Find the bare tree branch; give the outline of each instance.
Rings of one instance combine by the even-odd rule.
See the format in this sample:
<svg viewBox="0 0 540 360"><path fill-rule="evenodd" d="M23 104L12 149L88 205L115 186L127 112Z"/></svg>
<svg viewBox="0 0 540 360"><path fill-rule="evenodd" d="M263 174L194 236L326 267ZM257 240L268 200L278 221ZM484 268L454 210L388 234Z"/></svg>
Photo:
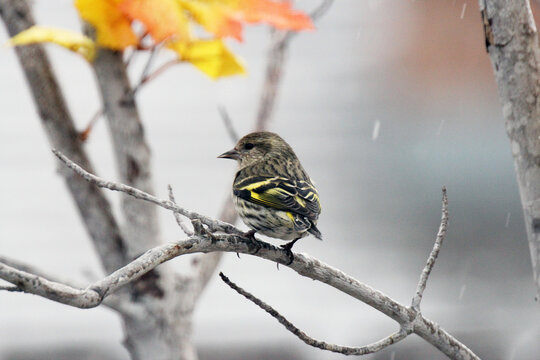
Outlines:
<svg viewBox="0 0 540 360"><path fill-rule="evenodd" d="M448 223L448 200L446 187L442 187L442 211L441 222L434 246L430 254L426 264L421 274L417 289L411 305L413 309L419 312L420 310L420 305L427 282L429 276L433 268L443 242L446 235Z"/></svg>
<svg viewBox="0 0 540 360"><path fill-rule="evenodd" d="M320 5L311 12L310 16L314 22L315 21L319 20L322 16L324 16L331 7L334 1L335 0L323 0Z"/></svg>
<svg viewBox="0 0 540 360"><path fill-rule="evenodd" d="M22 272L32 274L34 277L43 278L55 283L61 283L73 288L80 288L80 285L73 281L49 274L33 266L2 256L0 256L0 264L4 265ZM116 311L121 314L128 316L133 316L136 314L140 314L141 308L132 304L132 303L126 301L116 294L112 294L102 301L102 304ZM25 292L21 287L15 286L16 290L10 290L14 292ZM10 291L9 288L0 287L0 290L5 290Z"/></svg>
<svg viewBox="0 0 540 360"><path fill-rule="evenodd" d="M151 249L125 266L102 279L89 285L86 289L82 289L51 280L39 275L22 270L0 261L0 278L14 284L25 292L37 295L68 305L80 308L90 308L98 306L108 296L116 291L121 287L132 282L152 270L158 265L180 255L202 252L223 251L231 251L249 254L257 251L268 256L273 261L285 263L289 260L287 253L283 250L261 241L242 236L229 234L224 235L205 233L201 232L181 241L161 245Z"/></svg>
<svg viewBox="0 0 540 360"><path fill-rule="evenodd" d="M52 147L58 149L92 172L93 167L84 149L56 78L51 67L49 60L42 46L36 43L35 45L16 47L15 51L27 80L39 115L45 132ZM117 269L127 262L126 243L121 233L108 201L102 191L88 183L70 171L60 171L71 195L75 202L81 218L98 254L108 256L100 256L101 263L107 272L111 272ZM13 36L35 24L30 8L25 0L1 0L0 5L0 14L7 28L9 35Z"/></svg>
<svg viewBox="0 0 540 360"><path fill-rule="evenodd" d="M96 77L102 101L104 112L110 132L118 171L122 182L136 187L150 193L154 193L151 167L150 148L145 138L144 129L128 78L122 52L100 47L92 64ZM125 223L122 229L127 239L126 247L130 257L136 256L148 248L159 244L159 227L156 208L148 204L143 204L128 196L122 196L122 207ZM86 23L84 29L87 35L94 38L94 29Z"/></svg>
<svg viewBox="0 0 540 360"><path fill-rule="evenodd" d="M221 231L242 236L243 232L230 224L219 220L215 220L209 217L183 208L175 204L169 200L163 200L158 198L143 191L127 185L111 181L108 181L90 173L72 161L60 152L56 150L52 150L55 155L69 168L89 182L99 187L124 193L136 199L144 200L166 209L171 210L189 218L199 220L208 227L210 231Z"/></svg>
<svg viewBox="0 0 540 360"><path fill-rule="evenodd" d="M228 134L233 144L236 144L239 139L238 133L236 131L233 126L232 121L225 107L221 105L218 106L218 111L222 119Z"/></svg>
<svg viewBox="0 0 540 360"><path fill-rule="evenodd" d="M429 341L425 336L425 328L421 327L422 331L415 331L415 324L420 319L424 320L426 326L432 326L439 327L421 316L420 309L420 305L427 282L429 276L434 265L446 234L448 223L448 201L446 187L443 187L442 211L441 222L434 246L420 277L415 296L413 299L411 308L409 308L413 315L408 322L401 322L394 318L401 325L400 330L372 344L361 347L347 347L339 345L331 344L313 339L297 328L274 309L262 301L233 283L221 273L220 274L223 281L232 288L253 302L274 317L290 331L297 336L303 341L309 345L330 351L337 352L347 355L360 355L372 353L380 350L403 339L411 333L415 332ZM465 347L461 353L451 353L457 357L450 356L450 352L444 352L452 358L468 358L472 353L474 359L476 356ZM455 348L455 339L448 338L448 343L443 347L448 349L447 344L451 348Z"/></svg>
<svg viewBox="0 0 540 360"><path fill-rule="evenodd" d="M192 260L192 275L190 279L192 282L192 288L194 295L199 296L205 288L211 278L212 275L215 271L222 257L222 253L218 252L213 252L197 256L197 257ZM231 196L229 195L223 205L222 210L219 216L219 219L224 222L234 224L237 218L237 214L233 205Z"/></svg>
<svg viewBox="0 0 540 360"><path fill-rule="evenodd" d="M492 63L497 84L508 136L510 140L524 215L527 235L531 254L534 277L538 298L540 294L540 140L540 104L538 100L540 96L540 51L536 26L528 0L507 1L503 0L479 0L484 28L486 47Z"/></svg>
<svg viewBox="0 0 540 360"><path fill-rule="evenodd" d="M153 248L129 264L101 280L92 284L85 289L72 288L8 266L0 263L0 278L9 281L27 292L36 294L66 304L82 308L94 307L100 304L105 297L164 262L180 255L201 252L223 251L250 254L285 265L290 261L288 252L266 243L236 234L211 234L206 232L194 235L182 241L170 243ZM293 262L288 266L301 275L327 284L375 308L398 322L404 331L416 333L453 359L479 359L475 354L436 324L412 309L397 302L381 292L370 287L347 275L341 271L305 254L295 254Z"/></svg>
<svg viewBox="0 0 540 360"><path fill-rule="evenodd" d="M241 288L233 282L220 271L220 278L230 287L254 303L275 318L289 331L295 335L308 345L319 348L323 350L340 353L346 355L363 355L373 353L381 350L388 346L398 342L403 339L408 335L406 331L402 329L374 343L360 347L350 347L327 343L326 342L317 340L309 336L295 326L276 310L253 295Z"/></svg>
<svg viewBox="0 0 540 360"><path fill-rule="evenodd" d="M23 292L23 290L16 286L0 286L0 291L15 292Z"/></svg>
<svg viewBox="0 0 540 360"><path fill-rule="evenodd" d="M288 41L287 31L281 30L273 30L271 38L271 46L268 55L268 63L266 69L265 81L258 109L259 109L256 119L257 121L255 128L256 131L261 131L262 127L261 123L267 123L271 117L274 109L280 82L282 77L286 53L289 42Z"/></svg>
<svg viewBox="0 0 540 360"><path fill-rule="evenodd" d="M176 58L175 59L169 60L166 62L162 64L153 71L152 72L147 74L144 78L141 79L141 84L140 82L139 88L149 83L165 72L166 70L175 65L182 63L182 62L183 61Z"/></svg>
<svg viewBox="0 0 540 360"><path fill-rule="evenodd" d="M283 75L288 47L292 38L297 33L283 30L272 30L271 45L268 54L268 62L266 67L266 71L264 85L259 105L259 109L256 122L255 130L260 131L264 129L264 125L270 121L274 111L280 83ZM323 0L321 4L311 13L312 20L315 21L319 19L326 13L333 3L333 0Z"/></svg>
<svg viewBox="0 0 540 360"><path fill-rule="evenodd" d="M133 358L153 358L153 351L163 345L171 358L176 358L183 347L191 348L181 356L187 359L196 358L189 342L183 341L189 337L191 321L191 311L197 296L204 288L221 257L220 253L213 253L195 259L194 274L184 285L194 289L195 296L180 294L174 297L167 293L175 279L171 277L172 273L161 266L160 273L148 281L146 277L134 284L133 288L114 297L107 297L107 302L115 303L112 307L126 315L130 307L130 315L123 317L127 338L125 343ZM113 51L100 48L93 64L103 102L103 108L110 128L121 181L148 192L152 193L152 186L148 145L145 143L144 134L131 88L127 78L121 52ZM122 234L128 241L124 242L119 230L117 236L108 236L109 248L97 246L101 259L104 263L108 273L124 264L136 254L159 243L159 236L154 207L128 197L121 200L126 221ZM166 64L149 74L152 56L144 70L139 88L176 62ZM151 293L145 290L149 282L159 290L154 298L137 301L137 297ZM236 216L228 199L228 204L221 213L229 222L233 222ZM54 148L58 148L77 160L78 165L87 163L63 147L52 142ZM93 227L89 231L103 231L109 229L101 222L92 223ZM98 215L107 215L108 206L100 206ZM88 185L79 177L70 172L65 172L84 185ZM84 211L93 208L83 204L82 212L84 220L93 218L84 215ZM120 261L109 266L110 259L121 254ZM166 339L159 338L159 334L166 331L170 336ZM167 310L163 312L151 311L161 306ZM41 60L31 54L26 58ZM123 245L116 250L112 245ZM178 326L184 322L188 327ZM26 6L25 0L18 0ZM160 297L167 303L161 303ZM178 339L176 343L169 339ZM100 191L94 187L94 191ZM4 5L2 0L0 6Z"/></svg>
<svg viewBox="0 0 540 360"><path fill-rule="evenodd" d="M190 236L194 234L192 230L187 226L178 212L173 212L173 214L177 223L182 230L186 235ZM169 200L176 205L177 205L174 197L173 190L171 185L168 185Z"/></svg>
<svg viewBox="0 0 540 360"><path fill-rule="evenodd" d="M78 289L37 276L0 263L0 278L8 281L27 292L36 294L62 303L83 308L94 307L100 304L106 296L112 293L122 286L142 276L160 264L177 256L199 252L205 253L218 251L249 254L288 266L301 275L327 284L369 305L398 322L404 331L416 333L452 359L479 359L473 352L434 322L426 318L418 311L397 302L381 292L366 285L339 270L305 254L295 253L292 262L287 251L264 242L245 237L242 231L234 226L182 208L167 200L160 200L142 191L123 184L105 181L87 172L58 152L54 153L71 168L91 183L131 195L179 213L200 224L195 227L195 234L184 240L154 247L127 265L101 280L94 283L85 289Z"/></svg>
<svg viewBox="0 0 540 360"><path fill-rule="evenodd" d="M160 44L158 44L151 47L150 54L146 62L138 82L133 88L130 93L129 96L134 96L137 92L142 86L142 85L148 81L148 75L149 77L151 67L154 60L161 47Z"/></svg>
<svg viewBox="0 0 540 360"><path fill-rule="evenodd" d="M97 306L108 296L122 286L143 275L158 265L179 255L201 252L223 251L249 254L286 265L290 259L286 251L266 243L237 235L221 235L217 234L212 237L197 234L182 241L162 245L150 250L129 264L101 280L92 284L85 289L79 289L56 283L32 274L24 272L0 263L0 278L15 284L26 292L38 295L69 305L82 308L89 308ZM409 308L338 270L320 261L305 254L295 254L294 261L288 266L301 275L327 284L375 308L400 323L405 332L414 332L436 347L452 359L479 359L475 354L449 334L438 325ZM397 335L391 339L398 339ZM386 339L380 342L391 341Z"/></svg>
<svg viewBox="0 0 540 360"><path fill-rule="evenodd" d="M89 121L85 129L80 132L79 135L80 140L84 142L85 141L87 140L94 126L101 117L102 117L103 113L103 109L102 108L97 110Z"/></svg>

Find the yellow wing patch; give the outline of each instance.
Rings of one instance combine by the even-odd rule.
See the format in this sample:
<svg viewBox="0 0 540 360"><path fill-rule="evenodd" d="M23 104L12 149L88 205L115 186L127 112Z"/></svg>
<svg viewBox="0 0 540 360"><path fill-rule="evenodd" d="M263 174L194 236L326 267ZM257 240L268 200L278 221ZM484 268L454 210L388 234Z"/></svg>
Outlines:
<svg viewBox="0 0 540 360"><path fill-rule="evenodd" d="M249 177L237 182L234 187L234 194L239 197L255 203L279 210L292 213L291 215L297 214L308 217L310 219L317 219L321 209L317 192L311 184L305 181L295 181L277 176L275 177Z"/></svg>
<svg viewBox="0 0 540 360"><path fill-rule="evenodd" d="M290 212L286 212L287 217L294 223L295 219L293 214Z"/></svg>
<svg viewBox="0 0 540 360"><path fill-rule="evenodd" d="M270 184L278 178L269 178L269 179L252 183L249 184L240 188L240 190L250 190L256 189L262 186Z"/></svg>
<svg viewBox="0 0 540 360"><path fill-rule="evenodd" d="M306 207L306 202L299 196L297 195L293 198L295 198L295 201L299 203L302 207Z"/></svg>

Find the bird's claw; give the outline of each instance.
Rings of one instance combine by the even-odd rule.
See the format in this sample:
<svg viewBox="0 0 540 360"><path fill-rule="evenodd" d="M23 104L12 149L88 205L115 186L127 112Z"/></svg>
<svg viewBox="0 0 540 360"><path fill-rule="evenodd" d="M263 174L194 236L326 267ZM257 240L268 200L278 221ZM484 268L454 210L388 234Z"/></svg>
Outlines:
<svg viewBox="0 0 540 360"><path fill-rule="evenodd" d="M250 240L254 247L256 247L256 249L255 251L251 253L253 255L258 253L262 247L259 241L259 240L256 239L255 235L256 231L254 230L249 230L243 234L244 237Z"/></svg>
<svg viewBox="0 0 540 360"><path fill-rule="evenodd" d="M279 247L286 251L287 255L290 260L286 265L288 266L289 265L294 261L294 255L292 251L292 248L298 239L295 239Z"/></svg>

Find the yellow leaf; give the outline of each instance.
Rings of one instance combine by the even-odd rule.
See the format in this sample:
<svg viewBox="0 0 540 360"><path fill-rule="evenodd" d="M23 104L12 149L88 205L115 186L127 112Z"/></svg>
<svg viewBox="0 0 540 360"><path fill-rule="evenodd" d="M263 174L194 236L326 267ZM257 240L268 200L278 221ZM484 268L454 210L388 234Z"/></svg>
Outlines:
<svg viewBox="0 0 540 360"><path fill-rule="evenodd" d="M110 49L121 50L138 44L138 40L131 27L131 20L123 13L118 8L118 2L115 0L75 0L75 4L82 18L93 26L96 30L96 40L99 45Z"/></svg>
<svg viewBox="0 0 540 360"><path fill-rule="evenodd" d="M79 33L61 29L37 26L34 26L21 32L9 40L9 44L16 46L21 45L25 45L44 42L51 42L62 46L85 57L87 61L92 61L95 54L95 44L91 39Z"/></svg>
<svg viewBox="0 0 540 360"><path fill-rule="evenodd" d="M177 53L180 59L191 63L201 71L211 78L216 79L220 77L242 74L246 72L241 60L235 57L227 48L221 40L215 39L213 40L200 40L189 43L178 42L172 43L169 47Z"/></svg>
<svg viewBox="0 0 540 360"><path fill-rule="evenodd" d="M181 6L190 13L194 20L202 26L205 30L219 38L230 36L242 42L242 24L239 20L234 18L230 9L223 4L219 3L209 3L198 0L178 0Z"/></svg>
<svg viewBox="0 0 540 360"><path fill-rule="evenodd" d="M142 23L145 27L147 31L157 43L167 40L180 41L189 41L189 22L180 5L176 0L116 0L117 8L132 20L136 20Z"/></svg>

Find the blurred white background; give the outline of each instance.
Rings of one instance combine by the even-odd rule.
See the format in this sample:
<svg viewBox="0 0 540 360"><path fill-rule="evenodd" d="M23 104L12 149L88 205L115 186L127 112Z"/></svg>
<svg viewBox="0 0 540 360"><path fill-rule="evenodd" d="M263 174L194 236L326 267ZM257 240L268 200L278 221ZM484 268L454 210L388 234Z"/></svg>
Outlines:
<svg viewBox="0 0 540 360"><path fill-rule="evenodd" d="M294 248L325 261L403 303L409 304L439 226L441 187L447 185L450 203L450 230L427 287L422 308L425 315L440 324L484 359L539 359L540 313L534 290L530 260L511 155L484 40L476 1L448 0L431 1L341 0L317 23L317 32L302 33L293 40L271 130L288 140L318 186L324 209L319 224L325 240L303 239ZM231 44L249 66L249 75L212 82L187 64L175 67L141 90L137 97L152 151L157 193L166 198L166 185L172 184L179 204L215 217L229 191L236 164L215 157L233 146L216 109L219 104L226 106L240 134L251 131L261 89L269 35L266 26L246 27L244 44ZM0 49L0 199L0 254L34 265L47 272L86 284L102 276L96 256L61 180L13 50L6 47ZM257 258L226 253L219 268L232 279L279 310L296 325L315 338L345 345L364 345L397 330L396 324L371 308L327 286L299 276L288 269ZM106 309L79 310L26 294L0 293L0 359L127 359L117 315ZM195 339L202 359L343 359L342 355L326 353L303 344L275 320L224 285L215 274L195 313ZM78 126L82 129L100 105L92 72L82 59L56 46L46 46ZM35 1L35 14L39 24L79 30L79 21L70 0ZM97 124L86 146L100 175L116 179L106 126L103 120ZM369 359L444 359L443 355L413 335ZM164 242L182 237L171 214L160 211ZM140 56L132 69L135 80L145 62ZM297 5L307 11L319 3L304 0ZM180 257L172 262L180 268L189 260ZM0 27L0 43L9 39L4 28ZM377 122L381 125L376 139L372 133ZM117 194L107 194L118 204Z"/></svg>

